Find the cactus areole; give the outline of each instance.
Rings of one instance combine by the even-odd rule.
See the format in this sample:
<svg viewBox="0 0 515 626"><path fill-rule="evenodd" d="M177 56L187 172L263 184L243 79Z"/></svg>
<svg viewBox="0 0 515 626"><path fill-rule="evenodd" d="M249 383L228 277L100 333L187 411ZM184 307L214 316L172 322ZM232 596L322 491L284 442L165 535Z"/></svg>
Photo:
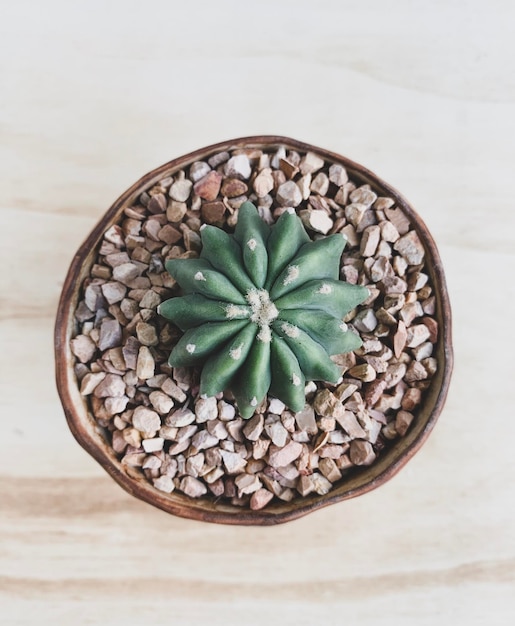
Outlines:
<svg viewBox="0 0 515 626"><path fill-rule="evenodd" d="M250 418L267 394L277 397L296 413L305 407L305 384L309 381L337 382L342 372L329 356L354 350L362 344L359 336L347 328L343 318L351 310L366 299L369 293L365 287L349 284L339 279L341 257L346 241L344 235L336 234L311 241L294 209L287 209L272 227L265 223L252 203L246 201L240 208L234 235L208 224L201 228L202 249L199 259L169 259L165 267L182 288L184 295L167 300L160 305L159 313L177 325L184 333L169 355L170 366L191 366L201 368L200 395L213 396L228 389L234 393L241 416Z"/></svg>

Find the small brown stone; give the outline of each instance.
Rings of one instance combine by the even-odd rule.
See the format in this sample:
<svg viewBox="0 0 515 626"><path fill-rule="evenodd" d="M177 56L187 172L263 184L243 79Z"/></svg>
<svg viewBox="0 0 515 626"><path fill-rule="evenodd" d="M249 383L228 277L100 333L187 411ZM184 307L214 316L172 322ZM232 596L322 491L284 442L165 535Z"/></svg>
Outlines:
<svg viewBox="0 0 515 626"><path fill-rule="evenodd" d="M363 233L360 247L360 251L363 257L371 257L375 254L377 247L379 243L381 231L379 225L373 225L364 229Z"/></svg>
<svg viewBox="0 0 515 626"><path fill-rule="evenodd" d="M271 501L274 496L274 494L264 488L260 488L252 494L250 501L250 506L251 510L259 510L263 508Z"/></svg>
<svg viewBox="0 0 515 626"><path fill-rule="evenodd" d="M320 170L324 166L324 162L322 158L312 152L308 152L301 160L300 165L300 170L302 175L314 172Z"/></svg>
<svg viewBox="0 0 515 626"><path fill-rule="evenodd" d="M204 221L209 224L215 224L221 221L225 212L226 208L222 201L215 201L213 202L206 202L202 203L201 210L201 214Z"/></svg>
<svg viewBox="0 0 515 626"><path fill-rule="evenodd" d="M261 435L264 425L264 419L262 414L255 414L245 425L243 428L243 433L246 438L250 441L257 441Z"/></svg>
<svg viewBox="0 0 515 626"><path fill-rule="evenodd" d="M342 475L336 464L334 460L330 458L322 458L319 463L319 468L322 474L332 483L333 483L341 479Z"/></svg>
<svg viewBox="0 0 515 626"><path fill-rule="evenodd" d="M275 446L271 446L271 450L269 456L269 462L270 466L275 468L284 467L298 458L302 451L302 444L291 440L287 445L281 448Z"/></svg>
<svg viewBox="0 0 515 626"><path fill-rule="evenodd" d="M289 207L296 207L301 203L302 199L302 195L298 187L295 182L291 181L287 181L280 185L277 191L276 197L277 201L280 206Z"/></svg>
<svg viewBox="0 0 515 626"><path fill-rule="evenodd" d="M409 221L403 211L399 208L394 208L388 207L384 209L386 217L393 223L400 235L404 235L409 231L410 225Z"/></svg>
<svg viewBox="0 0 515 626"><path fill-rule="evenodd" d="M412 230L403 236L395 243L394 248L397 251L403 256L410 265L418 265L422 263L424 259L424 249L416 231Z"/></svg>
<svg viewBox="0 0 515 626"><path fill-rule="evenodd" d="M95 344L91 339L91 338L85 335L79 335L71 340L71 348L74 355L78 358L81 363L86 363L92 360L97 348Z"/></svg>
<svg viewBox="0 0 515 626"><path fill-rule="evenodd" d="M255 179L253 183L253 188L258 198L263 198L273 190L274 184L274 180L270 169L268 168L261 171Z"/></svg>
<svg viewBox="0 0 515 626"><path fill-rule="evenodd" d="M120 345L122 340L122 332L120 323L116 319L103 318L100 328L100 332L98 344L98 348L103 351Z"/></svg>
<svg viewBox="0 0 515 626"><path fill-rule="evenodd" d="M170 224L166 224L157 232L157 236L159 240L165 243L170 245L176 243L180 241L182 237L182 233Z"/></svg>
<svg viewBox="0 0 515 626"><path fill-rule="evenodd" d="M180 483L180 490L188 496L192 498L197 498L207 493L207 488L204 483L192 476L185 476Z"/></svg>
<svg viewBox="0 0 515 626"><path fill-rule="evenodd" d="M422 323L427 327L429 331L429 335L428 339L432 344L436 343L438 336L438 322L434 318L430 317L422 317Z"/></svg>
<svg viewBox="0 0 515 626"><path fill-rule="evenodd" d="M407 331L405 323L401 320L399 320L393 342L394 352L395 357L399 358L404 349L406 345L407 337Z"/></svg>
<svg viewBox="0 0 515 626"><path fill-rule="evenodd" d="M187 204L184 202L180 202L172 200L166 211L167 218L170 222L177 223L181 221L185 215L187 211Z"/></svg>
<svg viewBox="0 0 515 626"><path fill-rule="evenodd" d="M364 382L369 382L374 381L377 375L375 369L368 363L364 363L366 364L357 365L349 370L349 375L354 378L355 378Z"/></svg>
<svg viewBox="0 0 515 626"><path fill-rule="evenodd" d="M362 438L366 437L366 433L361 426L358 421L354 413L348 410L344 410L336 419L342 428L353 438Z"/></svg>
<svg viewBox="0 0 515 626"><path fill-rule="evenodd" d="M414 414L404 410L402 410L397 413L395 421L395 428L397 432L400 436L404 436L409 428L414 418Z"/></svg>
<svg viewBox="0 0 515 626"><path fill-rule="evenodd" d="M226 470L229 475L233 475L238 474L244 471L247 461L241 455L236 452L232 452L224 450L221 450L221 454L223 461Z"/></svg>
<svg viewBox="0 0 515 626"><path fill-rule="evenodd" d="M178 202L186 202L190 195L193 185L191 181L187 179L179 180L172 184L169 190L169 194L172 199Z"/></svg>
<svg viewBox="0 0 515 626"><path fill-rule="evenodd" d="M154 433L158 431L161 425L161 421L158 413L144 406L137 406L134 410L132 421L134 427L141 432L150 433Z"/></svg>
<svg viewBox="0 0 515 626"><path fill-rule="evenodd" d="M248 190L247 184L241 180L236 178L226 178L223 182L221 188L222 195L223 195L229 198L234 198L246 194Z"/></svg>
<svg viewBox="0 0 515 626"><path fill-rule="evenodd" d="M222 175L213 169L205 176L194 184L194 193L203 199L209 202L213 201L217 198L222 182Z"/></svg>
<svg viewBox="0 0 515 626"><path fill-rule="evenodd" d="M155 361L152 354L147 346L140 346L137 359L136 372L139 379L144 380L153 376L155 372Z"/></svg>
<svg viewBox="0 0 515 626"><path fill-rule="evenodd" d="M424 324L418 324L412 326L407 329L407 334L406 345L412 348L416 347L428 340L430 336L430 332L428 326Z"/></svg>
<svg viewBox="0 0 515 626"><path fill-rule="evenodd" d="M351 442L350 449L350 458L353 463L358 466L369 465L375 460L376 456L372 446L368 441L359 440L355 440Z"/></svg>
<svg viewBox="0 0 515 626"><path fill-rule="evenodd" d="M422 391L415 387L410 387L405 392L401 402L401 406L404 411L413 411L414 408L419 405L421 401Z"/></svg>
<svg viewBox="0 0 515 626"><path fill-rule="evenodd" d="M260 480L257 475L246 473L241 473L235 477L234 481L239 493L239 496L252 494L261 488L262 484Z"/></svg>

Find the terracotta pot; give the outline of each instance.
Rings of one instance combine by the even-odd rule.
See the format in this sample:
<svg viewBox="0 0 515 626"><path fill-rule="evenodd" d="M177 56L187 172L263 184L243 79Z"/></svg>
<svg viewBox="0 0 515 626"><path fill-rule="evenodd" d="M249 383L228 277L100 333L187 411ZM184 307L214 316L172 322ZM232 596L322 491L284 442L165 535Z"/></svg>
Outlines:
<svg viewBox="0 0 515 626"><path fill-rule="evenodd" d="M359 495L376 488L394 476L420 448L433 428L445 402L451 374L453 359L451 336L451 313L442 264L435 244L425 224L404 198L394 189L365 168L337 154L287 138L275 136L258 136L238 139L203 148L174 160L146 174L118 199L99 222L76 253L68 272L60 299L55 329L56 378L59 393L70 429L77 440L127 492L172 514L193 519L220 523L250 525L271 525L295 519L319 508ZM71 352L70 343L76 323L74 316L84 279L88 276L104 232L119 221L125 207L132 204L141 192L152 187L158 180L199 160L205 159L217 152L237 147L273 149L281 146L303 152L312 151L327 161L344 165L352 179L369 184L379 195L390 196L405 213L417 232L426 252L426 267L435 291L437 308L435 316L439 326L436 354L438 369L415 416L414 423L406 435L398 439L380 455L371 466L361 468L338 484L325 496L313 495L287 503L274 501L263 510L251 511L212 499L193 499L176 492L166 494L156 489L142 474L140 470L123 465L103 436L88 407L87 400L80 395L74 371L75 358Z"/></svg>

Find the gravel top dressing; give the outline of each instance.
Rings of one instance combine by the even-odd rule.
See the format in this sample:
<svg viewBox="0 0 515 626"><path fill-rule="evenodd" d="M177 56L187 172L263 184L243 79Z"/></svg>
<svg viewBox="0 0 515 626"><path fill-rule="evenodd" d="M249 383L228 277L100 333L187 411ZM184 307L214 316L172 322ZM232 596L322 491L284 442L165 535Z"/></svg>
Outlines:
<svg viewBox="0 0 515 626"><path fill-rule="evenodd" d="M71 344L80 392L88 401L90 411L121 463L140 470L149 482L162 492L180 491L192 498L224 499L237 506L260 510L275 498L287 502L313 494L325 495L362 466L371 466L392 441L407 434L438 365L433 353L438 336L433 289L425 263L424 248L404 212L388 197L378 197L374 189L351 178L343 166L326 161L314 153L273 148L220 151L163 179L140 195L115 226L106 230L75 313L76 332ZM330 357L343 373L336 383L306 382L305 387L306 405L295 413L283 401L269 394L250 411L251 417L244 419L230 390L209 397L200 394L200 367L170 367L168 357L184 333L157 311L160 304L184 293L164 266L169 259L195 259L201 254L201 226L209 223L233 234L241 205L252 201L264 221L273 225L285 211L294 209L312 240L341 232L347 240L340 262L340 278L350 284L368 287L369 297L344 317L341 327L358 334L363 343L357 350ZM271 324L276 313L265 321Z"/></svg>

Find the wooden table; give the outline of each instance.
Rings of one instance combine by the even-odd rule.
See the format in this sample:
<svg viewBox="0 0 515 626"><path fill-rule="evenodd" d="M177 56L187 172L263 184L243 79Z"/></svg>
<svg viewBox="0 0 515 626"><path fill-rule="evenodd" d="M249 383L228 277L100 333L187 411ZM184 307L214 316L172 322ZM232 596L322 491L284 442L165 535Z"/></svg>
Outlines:
<svg viewBox="0 0 515 626"><path fill-rule="evenodd" d="M513 341L515 208L511 196L515 163L515 5L507 0L432 3L282 0L198 2L18 1L3 4L0 26L1 142L0 404L2 433L0 464L0 619L1 625L282 624L508 625L515 621L515 417L511 400L514 383ZM394 480L372 493L276 528L239 528L210 525L175 518L131 498L76 444L67 428L54 386L52 332L57 301L67 267L79 244L113 200L143 173L178 155L219 140L260 133L288 135L339 152L365 164L403 192L430 226L445 263L454 316L456 367L447 405L429 442Z"/></svg>

